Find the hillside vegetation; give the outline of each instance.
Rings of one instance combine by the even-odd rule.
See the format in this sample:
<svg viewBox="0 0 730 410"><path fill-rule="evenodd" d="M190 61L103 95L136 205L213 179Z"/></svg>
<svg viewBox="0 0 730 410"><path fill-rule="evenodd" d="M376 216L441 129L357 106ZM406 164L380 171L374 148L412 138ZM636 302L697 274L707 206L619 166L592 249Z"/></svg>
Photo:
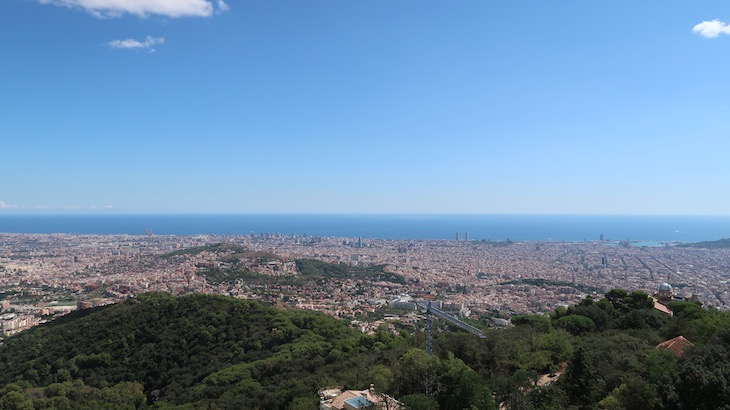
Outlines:
<svg viewBox="0 0 730 410"><path fill-rule="evenodd" d="M406 282L404 277L398 274L385 271L383 265L370 266L366 267L353 266L345 264L334 264L312 259L301 259L296 261L297 269L306 277L318 280L328 281L334 279L356 279L376 281L386 281L394 283L403 284Z"/></svg>
<svg viewBox="0 0 730 410"><path fill-rule="evenodd" d="M335 385L362 390L372 385L400 399L412 409L496 409L499 402L509 409L720 409L730 404L730 315L692 303L674 302L669 305L676 315L670 316L653 309L651 300L644 293L613 290L600 300L584 299L579 305L557 310L550 317L533 315L514 317L514 328L487 331L485 340L436 322L434 356L425 355L423 333L410 334L383 326L372 336L359 333L344 322L315 312L277 309L254 301L203 295L176 297L159 293L145 294L120 304L78 312L10 338L0 348L0 409L40 409L45 408L102 409L167 408L316 409L318 388ZM694 343L679 359L668 351L654 348L658 343L681 334ZM565 370L553 384L537 386L540 376ZM423 395L430 384L434 398Z"/></svg>

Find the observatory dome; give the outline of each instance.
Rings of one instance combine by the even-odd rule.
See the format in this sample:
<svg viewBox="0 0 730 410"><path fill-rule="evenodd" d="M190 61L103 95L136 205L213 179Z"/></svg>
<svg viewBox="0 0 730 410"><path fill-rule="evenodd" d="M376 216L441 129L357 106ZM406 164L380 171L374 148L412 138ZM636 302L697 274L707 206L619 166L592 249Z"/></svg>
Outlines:
<svg viewBox="0 0 730 410"><path fill-rule="evenodd" d="M671 292L672 290L672 286L669 284L665 282L660 285L659 290L661 292Z"/></svg>

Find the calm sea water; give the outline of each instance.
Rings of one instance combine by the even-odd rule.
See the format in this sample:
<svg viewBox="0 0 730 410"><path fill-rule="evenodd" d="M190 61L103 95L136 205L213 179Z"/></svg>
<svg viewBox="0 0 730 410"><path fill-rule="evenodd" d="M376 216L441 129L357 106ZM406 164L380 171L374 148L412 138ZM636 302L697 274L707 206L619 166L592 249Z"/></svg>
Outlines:
<svg viewBox="0 0 730 410"><path fill-rule="evenodd" d="M458 230L461 240L468 231L470 239L527 241L562 240L569 241L598 240L603 233L605 240L674 241L693 242L730 237L730 217L704 216L577 216L555 215L261 215L245 214L241 215L9 215L0 215L0 232L11 233L143 234L148 228L158 235L188 235L207 234L230 235L257 233L305 234L314 236L356 237L390 239L454 239Z"/></svg>

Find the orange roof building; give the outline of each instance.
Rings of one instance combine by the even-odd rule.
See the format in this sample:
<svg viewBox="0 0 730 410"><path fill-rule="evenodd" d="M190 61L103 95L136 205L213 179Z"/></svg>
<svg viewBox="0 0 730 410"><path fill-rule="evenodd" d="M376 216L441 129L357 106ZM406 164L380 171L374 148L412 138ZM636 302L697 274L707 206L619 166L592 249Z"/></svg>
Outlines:
<svg viewBox="0 0 730 410"><path fill-rule="evenodd" d="M655 309L663 313L673 316L673 312L665 305L655 297L651 297L653 301L654 305L654 309Z"/></svg>
<svg viewBox="0 0 730 410"><path fill-rule="evenodd" d="M394 410L399 410L403 408L402 404L388 395L376 393L372 387L369 389L360 391L356 390L337 391L333 389L319 391L321 399L320 406L320 410L358 410L374 406L375 409L388 408Z"/></svg>
<svg viewBox="0 0 730 410"><path fill-rule="evenodd" d="M693 343L692 343L682 336L681 335L674 338L661 343L656 346L657 349L665 349L669 350L677 357L682 356L684 349L689 346L693 346Z"/></svg>

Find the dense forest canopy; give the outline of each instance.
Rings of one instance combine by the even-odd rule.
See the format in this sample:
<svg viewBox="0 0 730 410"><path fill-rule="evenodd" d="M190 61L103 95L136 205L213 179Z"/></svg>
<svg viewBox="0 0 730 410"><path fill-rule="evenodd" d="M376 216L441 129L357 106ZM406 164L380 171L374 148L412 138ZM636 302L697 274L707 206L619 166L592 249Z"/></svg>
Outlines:
<svg viewBox="0 0 730 410"><path fill-rule="evenodd" d="M9 338L0 349L0 409L85 408L180 408L317 409L317 390L328 385L354 389L374 388L398 398L410 409L496 409L499 403L510 409L728 409L730 390L730 315L692 302L669 302L673 317L655 309L647 294L615 289L599 300L588 298L566 309L559 308L550 316L528 315L513 317L514 328L487 330L484 340L436 321L433 357L424 352L424 335L382 325L373 336L349 328L348 323L316 312L278 309L254 301L196 294L176 298L164 293L144 294L119 304L77 312ZM680 334L692 343L680 356L655 346ZM428 386L434 392L432 397L424 395Z"/></svg>
<svg viewBox="0 0 730 410"><path fill-rule="evenodd" d="M216 244L189 248L166 253L158 257L163 258L187 257L207 252L216 255L222 263L199 270L197 274L205 278L208 283L215 285L234 285L238 283L244 283L248 285L280 285L299 286L310 285L315 286L337 280L364 280L374 282L384 281L399 284L405 284L406 280L402 275L386 271L384 265L366 266L356 266L340 263L331 263L313 259L298 259L294 261L298 274L287 274L274 276L258 273L250 268L250 264L264 264L270 261L282 261L277 255L267 252L253 251L241 246L227 243Z"/></svg>

